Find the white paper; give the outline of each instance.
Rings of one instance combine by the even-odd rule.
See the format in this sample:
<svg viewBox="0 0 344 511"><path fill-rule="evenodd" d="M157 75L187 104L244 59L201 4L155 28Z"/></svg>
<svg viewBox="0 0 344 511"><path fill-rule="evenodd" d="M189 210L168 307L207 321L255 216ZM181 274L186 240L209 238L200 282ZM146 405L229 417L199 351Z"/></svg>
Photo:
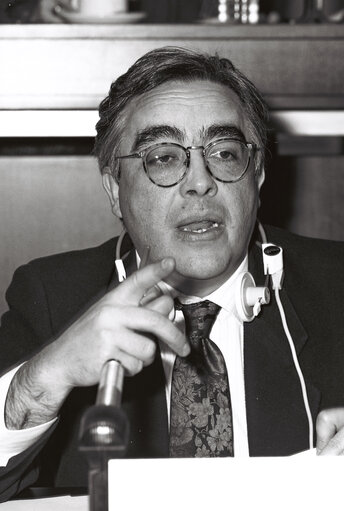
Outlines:
<svg viewBox="0 0 344 511"><path fill-rule="evenodd" d="M109 465L109 511L145 509L152 511L183 511L189 509L200 511L208 511L212 509L232 509L236 511L246 511L250 509L257 511L287 511L302 509L321 511L325 509L341 509L344 460L340 457L298 457L276 458L238 458L166 459L110 460Z"/></svg>
<svg viewBox="0 0 344 511"><path fill-rule="evenodd" d="M88 511L88 496L79 496L77 497L65 496L55 497L38 499L18 500L11 501L1 504L1 511L73 511Z"/></svg>

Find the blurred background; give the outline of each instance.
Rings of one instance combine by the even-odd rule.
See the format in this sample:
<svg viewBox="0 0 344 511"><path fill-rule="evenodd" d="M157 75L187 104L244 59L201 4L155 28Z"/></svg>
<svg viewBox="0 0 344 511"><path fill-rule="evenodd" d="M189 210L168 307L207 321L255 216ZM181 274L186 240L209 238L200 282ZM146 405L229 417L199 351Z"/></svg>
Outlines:
<svg viewBox="0 0 344 511"><path fill-rule="evenodd" d="M145 13L145 23L191 23L206 19L217 17L219 12L219 5L226 9L236 21L249 22L245 17L245 11L251 10L259 13L259 19L254 18L254 23L288 23L298 21L319 21L330 20L334 22L339 22L343 20L344 0L225 0L221 1L215 0L127 0L127 9L130 13L139 11ZM51 12L56 5L69 6L76 6L79 0L0 0L0 22L5 23L29 23L52 22L63 22ZM235 11L241 11L242 18L234 16ZM102 0L93 0L94 4L101 4Z"/></svg>
<svg viewBox="0 0 344 511"><path fill-rule="evenodd" d="M5 308L4 294L16 267L36 257L95 245L119 233L120 225L112 215L92 152L98 104L107 93L111 82L124 72L142 54L155 47L169 45L186 46L227 56L260 88L271 109L270 138L267 157L267 178L262 191L261 220L304 235L344 241L344 170L343 166L344 108L343 48L344 44L344 0L260 0L235 1L231 0L97 0L66 0L58 2L51 0L0 0L0 297L0 314Z"/></svg>

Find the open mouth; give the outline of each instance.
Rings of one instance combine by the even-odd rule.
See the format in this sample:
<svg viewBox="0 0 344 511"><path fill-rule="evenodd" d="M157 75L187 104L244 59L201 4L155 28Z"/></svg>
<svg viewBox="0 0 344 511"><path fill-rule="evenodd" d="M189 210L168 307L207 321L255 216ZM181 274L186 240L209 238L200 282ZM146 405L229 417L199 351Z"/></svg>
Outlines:
<svg viewBox="0 0 344 511"><path fill-rule="evenodd" d="M201 234L217 228L219 227L219 222L210 220L201 220L203 221L196 222L192 222L189 224L183 225L179 227L180 230L184 232L188 232L197 234Z"/></svg>
<svg viewBox="0 0 344 511"><path fill-rule="evenodd" d="M201 236L205 239L204 237L208 238L220 233L223 228L223 223L217 219L211 219L191 219L190 220L180 224L177 228L179 232L181 232L183 236L186 236L186 239L200 239L197 237Z"/></svg>

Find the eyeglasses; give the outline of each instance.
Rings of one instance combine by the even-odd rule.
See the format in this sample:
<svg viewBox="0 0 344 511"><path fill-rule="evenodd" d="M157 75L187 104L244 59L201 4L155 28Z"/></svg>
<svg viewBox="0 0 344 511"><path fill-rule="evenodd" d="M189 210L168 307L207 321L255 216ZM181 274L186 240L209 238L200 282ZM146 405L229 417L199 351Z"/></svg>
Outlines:
<svg viewBox="0 0 344 511"><path fill-rule="evenodd" d="M258 149L255 144L228 138L222 138L203 146L194 146L184 147L177 143L158 143L153 145L142 151L128 155L115 157L116 160L131 158L141 158L143 163L144 170L151 181L158 186L163 187L170 187L180 183L185 176L190 165L190 150L202 150L203 157L205 161L207 170L216 180L226 183L233 183L238 181L243 178L249 166L252 153Z"/></svg>

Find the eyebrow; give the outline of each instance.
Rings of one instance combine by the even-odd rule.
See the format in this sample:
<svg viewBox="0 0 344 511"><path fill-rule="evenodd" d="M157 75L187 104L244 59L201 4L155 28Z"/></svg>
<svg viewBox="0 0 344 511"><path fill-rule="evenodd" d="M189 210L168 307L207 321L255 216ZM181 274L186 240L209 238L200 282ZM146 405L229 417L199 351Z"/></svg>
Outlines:
<svg viewBox="0 0 344 511"><path fill-rule="evenodd" d="M202 130L203 137L206 139L223 138L232 138L237 139L244 142L246 141L245 137L242 131L237 127L233 125L214 124Z"/></svg>
<svg viewBox="0 0 344 511"><path fill-rule="evenodd" d="M146 145L148 144L157 142L160 138L168 138L176 140L180 143L182 143L186 134L178 128L174 126L168 125L154 125L146 128L138 132L136 136L132 147L132 151L138 151Z"/></svg>
<svg viewBox="0 0 344 511"><path fill-rule="evenodd" d="M172 139L178 141L179 143L183 143L185 139L185 133L177 127L169 125L153 125L138 132L131 149L132 152L138 152L147 145L157 142L159 139L166 138ZM201 138L205 139L228 138L234 138L239 140L245 142L245 137L242 131L237 127L233 125L214 124L206 128L200 129Z"/></svg>

